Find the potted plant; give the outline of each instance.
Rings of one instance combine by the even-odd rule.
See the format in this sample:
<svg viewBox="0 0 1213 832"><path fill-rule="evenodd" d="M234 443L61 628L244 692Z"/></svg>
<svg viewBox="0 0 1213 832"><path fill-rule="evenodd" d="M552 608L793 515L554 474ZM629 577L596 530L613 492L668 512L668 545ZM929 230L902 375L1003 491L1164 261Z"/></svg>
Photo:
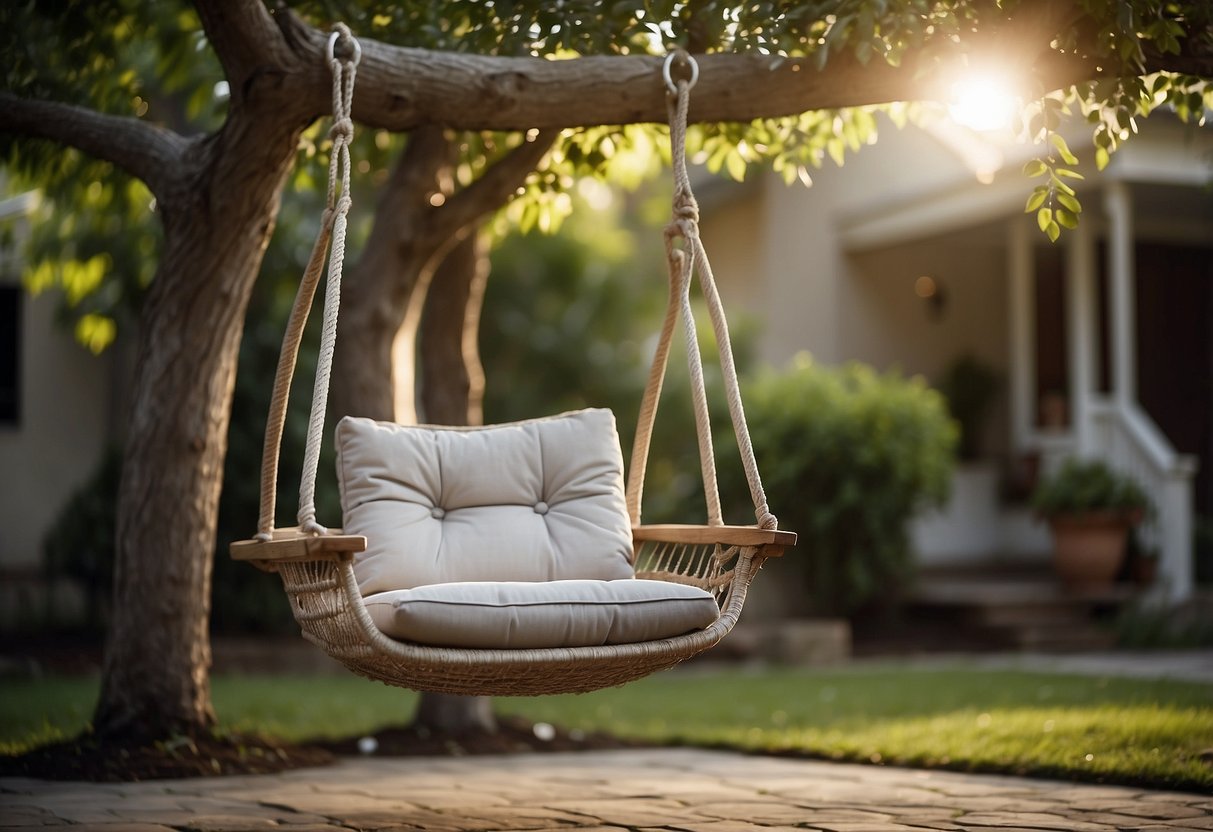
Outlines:
<svg viewBox="0 0 1213 832"><path fill-rule="evenodd" d="M1069 459L1051 476L1045 478L1033 492L1031 502L1034 509L1050 523L1054 544L1054 565L1063 583L1069 588L1094 589L1110 585L1122 567L1129 532L1151 508L1149 498L1133 479L1115 471L1105 463L1094 460Z"/></svg>

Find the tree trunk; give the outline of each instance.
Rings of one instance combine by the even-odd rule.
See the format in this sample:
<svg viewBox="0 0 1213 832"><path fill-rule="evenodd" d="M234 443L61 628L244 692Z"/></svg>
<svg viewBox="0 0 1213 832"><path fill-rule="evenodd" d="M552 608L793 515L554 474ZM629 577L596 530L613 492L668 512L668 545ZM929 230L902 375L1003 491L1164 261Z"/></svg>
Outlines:
<svg viewBox="0 0 1213 832"><path fill-rule="evenodd" d="M425 693L421 695L412 725L425 727L432 732L457 736L475 733L497 733L497 723L492 708L492 699L488 697Z"/></svg>
<svg viewBox="0 0 1213 832"><path fill-rule="evenodd" d="M478 349L479 323L489 271L489 262L486 242L481 234L473 232L456 244L437 269L428 292L420 328L421 408L426 421L437 424L476 425L483 423L483 400L485 380Z"/></svg>
<svg viewBox="0 0 1213 832"><path fill-rule="evenodd" d="M473 232L453 247L436 270L427 295L420 328L421 402L425 419L436 424L465 425L482 423L482 407L484 380L478 349L479 320L485 286L489 275L489 263L486 247L480 233ZM489 697L422 694L413 723L435 731L459 735L475 732L496 733L497 724Z"/></svg>
<svg viewBox="0 0 1213 832"><path fill-rule="evenodd" d="M413 363L397 361L399 340L404 339L410 348L417 314L411 307L424 301L424 292L435 251L443 241L434 239L426 224L431 195L449 190L452 146L439 126L414 129L404 152L397 161L376 205L375 222L363 251L345 278L332 380L332 409L334 419L351 414L390 422L412 410L411 399L414 382ZM398 408L397 399L407 403ZM411 349L402 353L411 357Z"/></svg>
<svg viewBox="0 0 1213 832"><path fill-rule="evenodd" d="M208 629L215 527L239 344L246 307L277 212L279 191L293 161L299 131L234 115L219 136L197 143L186 159L197 172L181 178L180 190L161 202L166 233L165 252L142 312L130 420L118 506L113 621L106 640L101 693L93 719L97 734L152 739L204 730L214 723L208 675L211 656Z"/></svg>

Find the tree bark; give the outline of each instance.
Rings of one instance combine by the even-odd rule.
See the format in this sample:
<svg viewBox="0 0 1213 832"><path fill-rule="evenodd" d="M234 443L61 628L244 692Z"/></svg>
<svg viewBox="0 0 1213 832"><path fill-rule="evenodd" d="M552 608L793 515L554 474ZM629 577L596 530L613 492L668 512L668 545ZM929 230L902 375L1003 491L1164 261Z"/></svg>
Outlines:
<svg viewBox="0 0 1213 832"><path fill-rule="evenodd" d="M414 291L424 292L436 250L445 243L430 231L431 198L450 192L453 147L440 127L424 127L413 131L380 196L372 230L359 259L346 275L334 362L331 400L334 418L352 414L390 422L412 410L413 364L396 360L398 342L404 338L410 347L404 353L411 356L412 331L402 333L413 305L423 300L424 295L414 300Z"/></svg>
<svg viewBox="0 0 1213 832"><path fill-rule="evenodd" d="M496 733L497 724L492 708L492 700L488 697L467 696L427 693L421 696L413 725L423 726L433 732L455 736L477 733Z"/></svg>
<svg viewBox="0 0 1213 832"><path fill-rule="evenodd" d="M165 230L165 250L141 313L133 396L118 505L113 618L105 645L102 687L93 722L99 736L153 739L204 731L214 723L209 686L210 647L208 626L216 520L239 343L247 304L278 212L280 192L294 160L300 132L312 119L299 111L296 97L283 94L288 65L272 72L265 64L229 79L235 89L227 120L219 133L190 143L168 181L159 173L158 207ZM262 55L287 59L277 42L266 44ZM245 12L269 20L263 7L245 4ZM217 3L199 2L202 17ZM235 40L247 44L248 30Z"/></svg>
<svg viewBox="0 0 1213 832"><path fill-rule="evenodd" d="M239 344L246 306L277 211L279 192L293 159L299 132L269 122L269 129L239 118L213 141L199 142L189 164L194 172L165 203L166 249L142 311L128 437L124 455L117 524L114 613L106 644L101 695L93 720L97 733L161 736L201 729L213 724L208 678L210 659L208 619L216 518Z"/></svg>
<svg viewBox="0 0 1213 832"><path fill-rule="evenodd" d="M489 271L487 246L481 234L472 232L453 247L436 270L427 298L420 328L420 401L423 418L429 423L457 425L478 425L483 423L483 400L485 380L478 349L479 323Z"/></svg>
<svg viewBox="0 0 1213 832"><path fill-rule="evenodd" d="M1010 75L1030 79L1046 92L1121 71L1116 62L1086 54L1061 53L1050 45L1059 33L1091 19L1075 0L1023 0L1008 13L989 3L976 28L955 39L942 31L922 47L910 51L896 67L875 59L864 64L848 51L833 52L820 70L814 57L788 59L754 52L697 54L701 72L688 116L692 122L746 121L797 114L808 111L902 101L946 99L951 80L974 54L999 61ZM500 130L666 122L665 90L661 74L662 56L587 56L571 61L553 61L535 57L503 57L399 47L361 37L364 59L359 71L360 94L355 102L353 117L365 125L403 132L424 124L441 124L453 129ZM1213 71L1213 56L1201 37L1185 38L1179 55L1148 54L1144 73L1165 69L1203 76ZM329 82L318 60L300 94L315 106L323 106ZM293 30L299 49L322 55L328 35L299 23Z"/></svg>

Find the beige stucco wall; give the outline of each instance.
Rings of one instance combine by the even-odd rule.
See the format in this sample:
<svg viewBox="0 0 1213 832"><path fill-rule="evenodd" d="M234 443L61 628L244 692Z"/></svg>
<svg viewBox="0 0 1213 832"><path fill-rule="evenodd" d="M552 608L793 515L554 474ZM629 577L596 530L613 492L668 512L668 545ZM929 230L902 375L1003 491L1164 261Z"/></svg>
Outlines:
<svg viewBox="0 0 1213 832"><path fill-rule="evenodd" d="M886 369L897 366L908 375L920 374L936 384L956 359L968 353L993 368L1006 381L1009 364L1007 305L1008 285L1005 248L995 235L962 233L848 257L846 278L841 284L839 349L843 355ZM1009 444L1005 391L984 427L981 446L986 456L1005 453ZM921 276L929 276L936 282L942 300L937 306L915 295L915 281Z"/></svg>
<svg viewBox="0 0 1213 832"><path fill-rule="evenodd" d="M109 411L111 358L95 357L74 342L71 333L54 321L57 298L47 294L23 298L21 382L21 416L19 425L0 427L0 572L18 573L37 569L43 538L67 498L92 472L100 458L110 427Z"/></svg>

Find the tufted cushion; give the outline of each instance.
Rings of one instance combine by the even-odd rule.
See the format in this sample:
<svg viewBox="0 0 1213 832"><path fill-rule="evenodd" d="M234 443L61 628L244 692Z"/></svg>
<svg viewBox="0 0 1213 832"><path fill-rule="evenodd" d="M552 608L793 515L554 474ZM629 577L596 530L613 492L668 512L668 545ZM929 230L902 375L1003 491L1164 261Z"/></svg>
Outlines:
<svg viewBox="0 0 1213 832"><path fill-rule="evenodd" d="M540 583L506 582L441 584L375 594L365 599L366 608L378 628L393 638L435 646L491 649L569 647L640 642L676 636L712 625L719 612L713 596L697 587L652 580L585 581L569 580Z"/></svg>
<svg viewBox="0 0 1213 832"><path fill-rule="evenodd" d="M363 596L432 584L468 581L547 581L569 579L611 580L631 577L631 529L623 496L622 461L613 413L591 408L548 418L476 428L399 425L346 416L337 425L338 472L345 531L368 537L368 550L356 559L354 569Z"/></svg>

